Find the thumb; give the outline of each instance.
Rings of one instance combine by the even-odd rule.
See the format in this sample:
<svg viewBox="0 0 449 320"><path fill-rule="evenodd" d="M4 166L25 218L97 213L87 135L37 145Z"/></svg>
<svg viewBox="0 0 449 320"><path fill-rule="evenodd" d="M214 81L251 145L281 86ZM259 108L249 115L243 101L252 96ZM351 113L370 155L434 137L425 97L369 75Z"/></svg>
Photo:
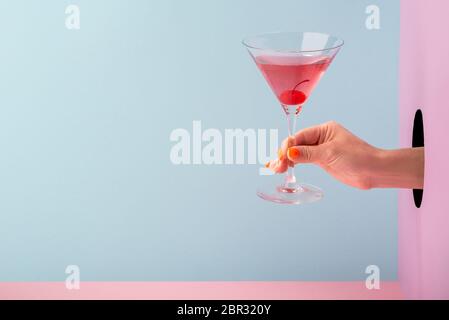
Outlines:
<svg viewBox="0 0 449 320"><path fill-rule="evenodd" d="M321 149L323 149L319 146L296 146L288 149L287 155L290 161L294 163L294 164L303 163L315 163L320 161L321 159L322 154Z"/></svg>

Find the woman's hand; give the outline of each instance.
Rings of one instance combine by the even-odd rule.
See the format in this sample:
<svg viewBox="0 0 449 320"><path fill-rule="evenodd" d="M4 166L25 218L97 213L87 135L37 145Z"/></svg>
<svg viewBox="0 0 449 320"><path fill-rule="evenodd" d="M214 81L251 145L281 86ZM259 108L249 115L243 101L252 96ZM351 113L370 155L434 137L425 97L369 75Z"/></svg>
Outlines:
<svg viewBox="0 0 449 320"><path fill-rule="evenodd" d="M399 188L422 189L424 178L424 148L393 150L389 151L376 148L357 137L336 122L328 122L328 123L299 131L295 136L287 138L279 151L278 159L267 164L270 169L277 173L283 173L291 166L306 163L312 163L318 165L338 180L348 185L365 190L375 188Z"/></svg>

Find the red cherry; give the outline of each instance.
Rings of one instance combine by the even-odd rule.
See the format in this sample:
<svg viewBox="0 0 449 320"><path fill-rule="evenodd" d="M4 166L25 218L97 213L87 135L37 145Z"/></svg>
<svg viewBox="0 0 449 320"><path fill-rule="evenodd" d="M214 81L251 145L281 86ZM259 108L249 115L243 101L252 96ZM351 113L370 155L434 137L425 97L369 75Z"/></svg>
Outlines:
<svg viewBox="0 0 449 320"><path fill-rule="evenodd" d="M306 101L307 97L302 91L294 90L286 90L279 97L281 102L285 105L301 105Z"/></svg>

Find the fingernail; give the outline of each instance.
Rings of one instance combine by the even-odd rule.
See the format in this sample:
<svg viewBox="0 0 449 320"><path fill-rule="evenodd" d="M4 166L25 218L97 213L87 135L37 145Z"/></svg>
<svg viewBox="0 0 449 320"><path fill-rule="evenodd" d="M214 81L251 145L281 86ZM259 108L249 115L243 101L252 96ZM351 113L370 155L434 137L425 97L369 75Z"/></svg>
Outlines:
<svg viewBox="0 0 449 320"><path fill-rule="evenodd" d="M288 155L289 159L293 160L299 158L300 156L300 151L296 148L289 148L288 151Z"/></svg>
<svg viewBox="0 0 449 320"><path fill-rule="evenodd" d="M270 162L268 162L265 164L265 168L269 168L270 166Z"/></svg>

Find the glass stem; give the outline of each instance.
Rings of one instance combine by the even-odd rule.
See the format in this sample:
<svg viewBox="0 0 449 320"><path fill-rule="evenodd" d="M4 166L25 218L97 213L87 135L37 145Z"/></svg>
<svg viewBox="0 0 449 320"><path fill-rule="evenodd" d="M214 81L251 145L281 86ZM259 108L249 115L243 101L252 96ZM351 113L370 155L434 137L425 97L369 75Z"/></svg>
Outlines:
<svg viewBox="0 0 449 320"><path fill-rule="evenodd" d="M287 113L288 129L288 133L289 137L293 136L296 132L296 126L298 115L300 111L301 107L293 106L285 106L284 109L285 109ZM289 167L285 178L285 185L290 188L295 186L297 182L296 176L295 175L295 171L294 167Z"/></svg>

